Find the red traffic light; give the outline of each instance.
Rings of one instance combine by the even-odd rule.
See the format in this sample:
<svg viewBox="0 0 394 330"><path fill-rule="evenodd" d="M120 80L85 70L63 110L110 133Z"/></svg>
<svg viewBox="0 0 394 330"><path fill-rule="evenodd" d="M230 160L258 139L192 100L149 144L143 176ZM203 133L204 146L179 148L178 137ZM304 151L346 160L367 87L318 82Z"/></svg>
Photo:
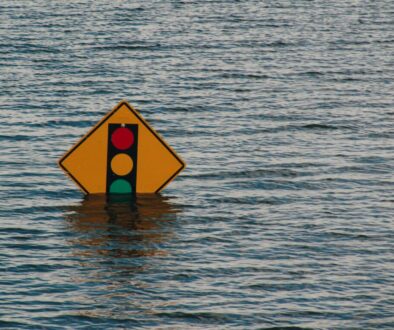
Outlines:
<svg viewBox="0 0 394 330"><path fill-rule="evenodd" d="M118 149L121 150L125 150L129 148L133 145L134 141L134 135L132 131L129 128L125 127L119 127L112 133L111 140L112 144Z"/></svg>

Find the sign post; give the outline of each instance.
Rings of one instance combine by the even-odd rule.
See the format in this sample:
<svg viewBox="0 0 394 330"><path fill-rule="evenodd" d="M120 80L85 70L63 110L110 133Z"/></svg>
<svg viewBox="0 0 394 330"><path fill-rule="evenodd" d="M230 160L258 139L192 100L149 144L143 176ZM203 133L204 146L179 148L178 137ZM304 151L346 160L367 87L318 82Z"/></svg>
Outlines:
<svg viewBox="0 0 394 330"><path fill-rule="evenodd" d="M185 163L175 152L127 101L122 101L111 111L59 160L59 165L70 177L84 193L89 194L101 193L116 194L158 193L185 168Z"/></svg>

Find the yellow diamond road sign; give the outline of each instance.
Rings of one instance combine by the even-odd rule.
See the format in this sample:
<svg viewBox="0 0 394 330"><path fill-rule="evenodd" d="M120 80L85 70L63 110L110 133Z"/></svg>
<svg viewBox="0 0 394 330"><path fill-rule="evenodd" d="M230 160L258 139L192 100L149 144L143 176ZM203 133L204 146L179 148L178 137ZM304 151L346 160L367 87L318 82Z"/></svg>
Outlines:
<svg viewBox="0 0 394 330"><path fill-rule="evenodd" d="M184 169L185 163L157 133L149 125L134 108L125 101L122 101L110 112L88 133L60 159L59 165L86 194L103 193L158 193Z"/></svg>

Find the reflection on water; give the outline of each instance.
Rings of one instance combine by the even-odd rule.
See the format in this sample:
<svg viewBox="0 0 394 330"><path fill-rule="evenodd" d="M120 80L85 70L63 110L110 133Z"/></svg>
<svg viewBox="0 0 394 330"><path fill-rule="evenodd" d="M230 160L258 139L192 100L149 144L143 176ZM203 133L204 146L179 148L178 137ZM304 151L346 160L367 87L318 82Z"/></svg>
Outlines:
<svg viewBox="0 0 394 330"><path fill-rule="evenodd" d="M158 195L143 195L130 201L130 196L122 196L88 195L80 204L69 209L66 219L76 235L71 239L74 250L74 255L83 256L94 256L98 257L109 256L117 258L152 256L166 253L159 246L173 235L171 227L179 210L171 204L169 199Z"/></svg>
<svg viewBox="0 0 394 330"><path fill-rule="evenodd" d="M170 199L157 195L139 195L136 199L130 200L130 196L114 196L110 198L104 195L91 195L86 197L77 205L67 209L65 219L69 227L68 231L71 257L73 267L69 272L68 277L73 285L78 286L78 292L73 293L72 301L79 306L75 311L74 317L85 319L98 318L114 319L119 317L133 325L133 317L141 311L151 314L154 309L167 304L160 300L153 302L150 295L153 286L160 285L153 279L161 265L161 257L166 254L165 245L174 234L174 228L178 211Z"/></svg>

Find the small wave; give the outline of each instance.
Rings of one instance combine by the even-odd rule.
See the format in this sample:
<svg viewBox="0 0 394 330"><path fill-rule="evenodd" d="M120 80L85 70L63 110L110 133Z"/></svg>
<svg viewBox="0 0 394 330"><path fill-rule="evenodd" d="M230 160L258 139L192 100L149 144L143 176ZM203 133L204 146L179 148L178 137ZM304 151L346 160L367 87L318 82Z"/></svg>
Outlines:
<svg viewBox="0 0 394 330"><path fill-rule="evenodd" d="M218 77L235 79L239 78L254 79L256 80L261 79L267 79L271 78L270 76L265 74L251 73L232 73L226 72L228 73L224 73Z"/></svg>
<svg viewBox="0 0 394 330"><path fill-rule="evenodd" d="M373 237L369 235L363 234L357 234L349 232L345 232L333 231L331 232L325 232L325 235L330 236L331 236L335 239L339 240L341 239L346 240L350 239L355 240L379 240L379 237Z"/></svg>
<svg viewBox="0 0 394 330"><path fill-rule="evenodd" d="M330 42L329 43L329 44L334 45L368 45L372 43L372 42L364 40L349 40L340 39Z"/></svg>
<svg viewBox="0 0 394 330"><path fill-rule="evenodd" d="M342 128L346 128L348 127L343 127L326 124L314 123L312 124L308 124L301 126L301 128L306 129L313 129L330 130L336 130Z"/></svg>
<svg viewBox="0 0 394 330"><path fill-rule="evenodd" d="M325 75L325 73L320 71L305 71L307 72L302 72L297 75L302 76L315 77L319 77Z"/></svg>
<svg viewBox="0 0 394 330"><path fill-rule="evenodd" d="M306 328L294 326L287 326L281 327L283 326L280 326L276 327L262 328L259 330L312 330L312 328Z"/></svg>
<svg viewBox="0 0 394 330"><path fill-rule="evenodd" d="M42 230L32 229L14 228L0 228L0 233L11 234L24 234L33 235L37 235L45 233L46 232Z"/></svg>
<svg viewBox="0 0 394 330"><path fill-rule="evenodd" d="M255 169L257 170L241 171L223 171L215 173L210 173L193 175L192 177L197 178L203 179L224 178L222 179L229 178L251 178L253 179L265 177L295 177L299 174L297 172L289 169Z"/></svg>
<svg viewBox="0 0 394 330"><path fill-rule="evenodd" d="M227 313L203 312L183 312L180 311L176 312L163 312L155 313L156 316L165 317L176 318L195 319L195 320L200 322L209 321L217 321L231 319L232 315Z"/></svg>
<svg viewBox="0 0 394 330"><path fill-rule="evenodd" d="M309 123L311 124L297 125L288 125L270 128L264 129L263 131L267 133L277 133L287 131L309 130L317 130L315 131L324 130L335 130L348 129L352 129L352 127L343 125L326 124L320 123Z"/></svg>
<svg viewBox="0 0 394 330"><path fill-rule="evenodd" d="M269 205L275 205L284 203L277 199L272 198L270 199L254 197L223 197L221 198L216 198L212 200L216 203L220 203L234 205L264 205L262 204Z"/></svg>
<svg viewBox="0 0 394 330"><path fill-rule="evenodd" d="M118 45L98 46L93 48L94 50L99 51L110 51L125 50L129 50L134 51L141 50L145 51L146 50L157 50L162 45L159 43L155 44L149 45L121 45L123 44Z"/></svg>
<svg viewBox="0 0 394 330"><path fill-rule="evenodd" d="M0 328L11 329L21 329L25 328L27 329L31 326L30 324L14 321L6 321L0 320Z"/></svg>

